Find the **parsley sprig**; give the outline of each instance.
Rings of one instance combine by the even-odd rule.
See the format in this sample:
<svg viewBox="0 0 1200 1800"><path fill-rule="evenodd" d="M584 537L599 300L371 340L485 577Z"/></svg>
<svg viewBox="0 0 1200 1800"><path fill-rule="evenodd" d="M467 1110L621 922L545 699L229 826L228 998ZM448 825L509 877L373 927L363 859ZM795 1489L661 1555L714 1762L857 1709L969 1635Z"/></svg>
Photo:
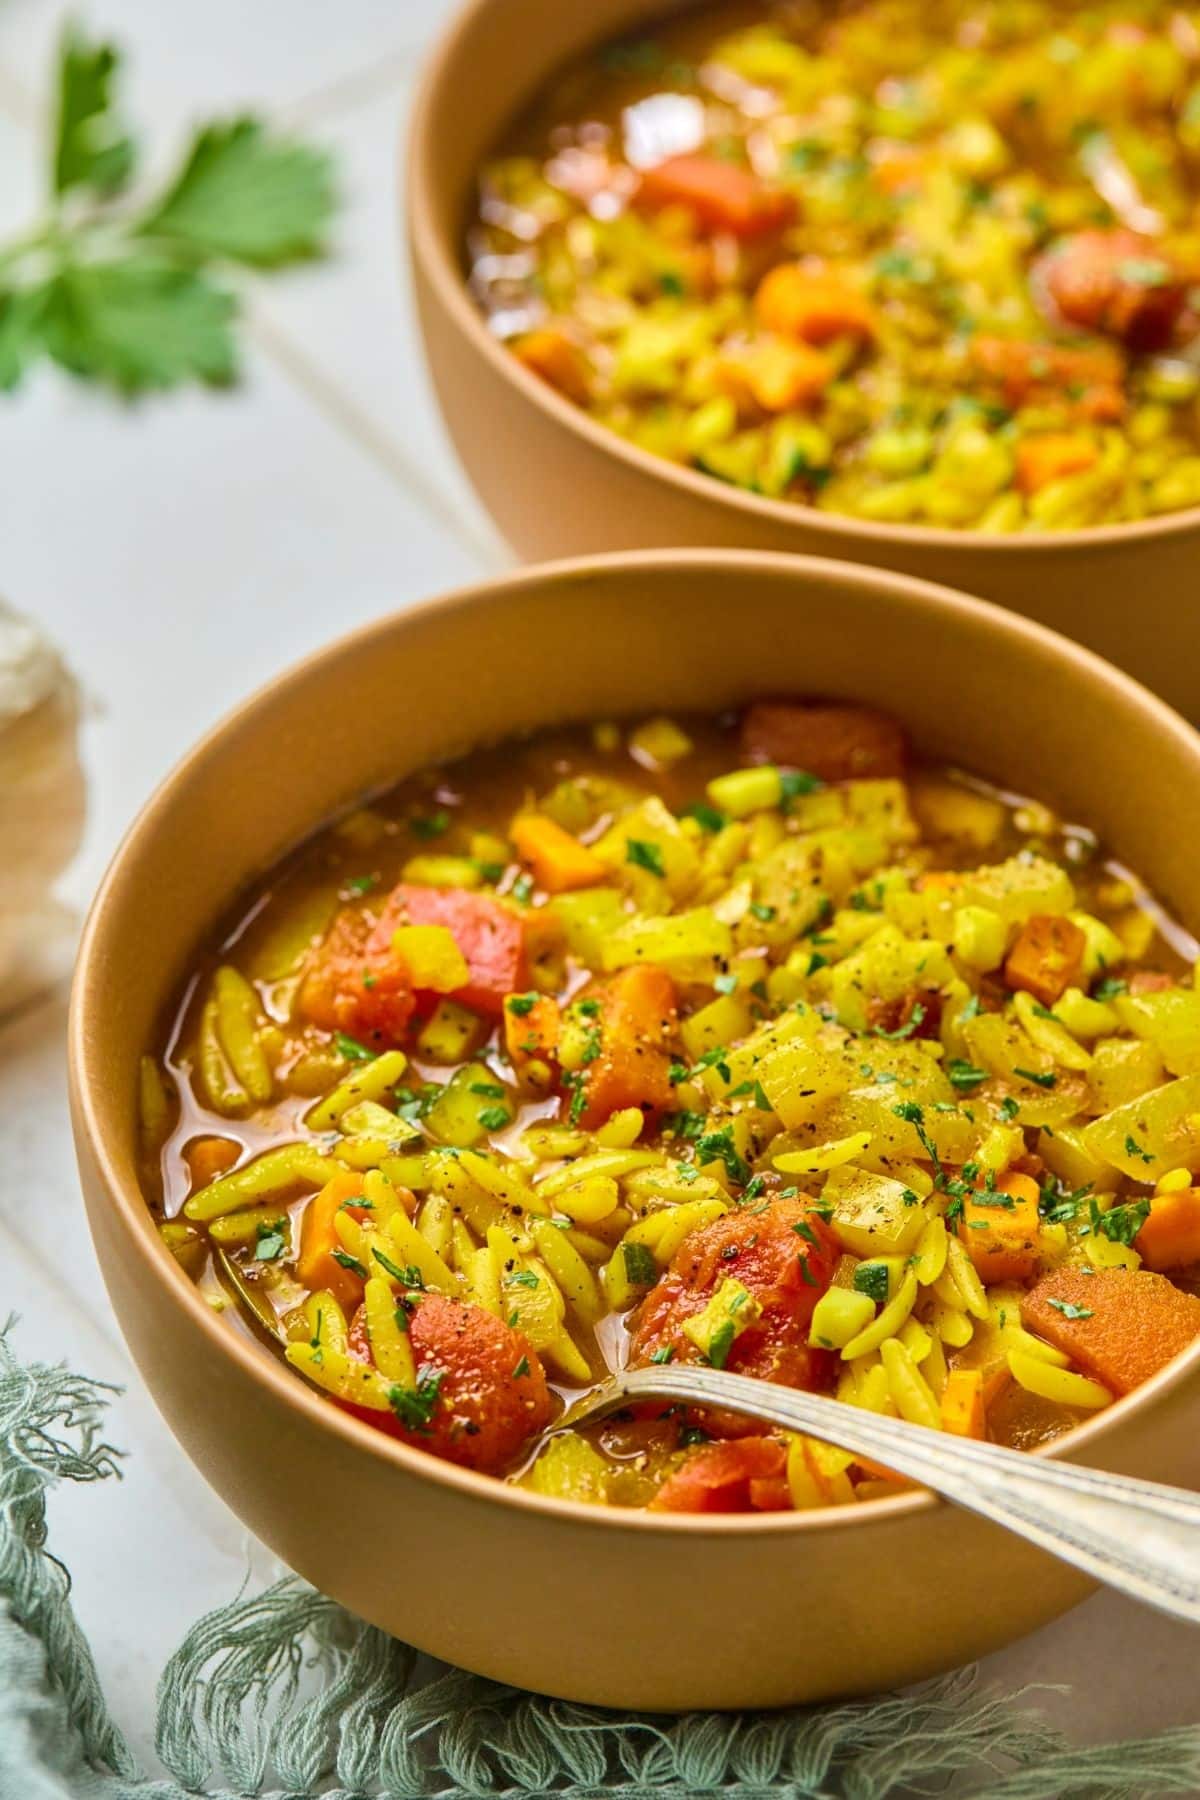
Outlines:
<svg viewBox="0 0 1200 1800"><path fill-rule="evenodd" d="M72 25L60 44L47 212L25 232L0 247L0 390L12 390L39 359L48 358L79 378L100 382L127 396L172 388L188 380L228 385L239 372L234 327L239 304L225 277L235 269L270 270L321 255L334 203L331 161L325 152L269 132L251 116L208 124L197 131L176 174L155 198L131 194L138 151L116 99L121 57L114 45L92 41Z"/></svg>

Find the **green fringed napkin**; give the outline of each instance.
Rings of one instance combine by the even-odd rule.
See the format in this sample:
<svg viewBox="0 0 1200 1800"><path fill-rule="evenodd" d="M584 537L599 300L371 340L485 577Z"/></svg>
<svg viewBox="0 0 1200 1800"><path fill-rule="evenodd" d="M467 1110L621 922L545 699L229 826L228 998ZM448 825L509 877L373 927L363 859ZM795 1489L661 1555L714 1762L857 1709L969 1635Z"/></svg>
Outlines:
<svg viewBox="0 0 1200 1800"><path fill-rule="evenodd" d="M236 1800L525 1800L548 1795L568 1800L780 1800L874 1800L951 1790L966 1800L1131 1800L1200 1790L1200 1729L1180 1729L1149 1740L1081 1750L1070 1747L1019 1701L982 1692L969 1670L902 1697L790 1713L627 1718L522 1693L452 1670L418 1683L413 1650L356 1620L293 1577L217 1610L196 1623L162 1674L157 1699L157 1750L168 1777L142 1775L105 1705L92 1656L70 1607L68 1574L46 1548L46 1496L59 1481L98 1481L116 1472L115 1453L100 1436L110 1389L62 1368L20 1365L5 1330L0 1336L0 1800Z"/></svg>

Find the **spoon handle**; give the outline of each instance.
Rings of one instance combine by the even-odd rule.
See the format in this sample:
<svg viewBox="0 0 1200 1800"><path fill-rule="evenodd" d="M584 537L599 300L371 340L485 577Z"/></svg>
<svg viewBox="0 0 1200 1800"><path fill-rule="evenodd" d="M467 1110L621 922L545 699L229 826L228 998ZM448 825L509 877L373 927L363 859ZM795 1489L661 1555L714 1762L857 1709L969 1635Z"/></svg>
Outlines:
<svg viewBox="0 0 1200 1800"><path fill-rule="evenodd" d="M651 1397L727 1407L790 1430L805 1432L876 1461L926 1485L957 1504L993 1520L1113 1588L1173 1616L1200 1624L1200 1494L942 1433L820 1396L713 1369L658 1366L623 1371L597 1396L605 1413L631 1400Z"/></svg>

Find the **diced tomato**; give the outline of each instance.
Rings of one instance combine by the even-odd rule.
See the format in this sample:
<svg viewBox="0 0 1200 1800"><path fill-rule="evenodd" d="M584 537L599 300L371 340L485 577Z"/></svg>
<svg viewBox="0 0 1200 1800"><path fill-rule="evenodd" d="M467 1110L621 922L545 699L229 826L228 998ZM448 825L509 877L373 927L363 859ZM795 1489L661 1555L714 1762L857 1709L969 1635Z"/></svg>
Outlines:
<svg viewBox="0 0 1200 1800"><path fill-rule="evenodd" d="M347 908L336 916L324 939L311 954L300 987L297 1004L301 1015L327 1031L343 1031L373 1048L384 1048L402 1041L415 1008L415 998L405 963L390 950L390 935L382 948L370 948L370 922L362 911Z"/></svg>
<svg viewBox="0 0 1200 1800"><path fill-rule="evenodd" d="M346 1409L387 1434L462 1466L498 1475L510 1466L529 1437L547 1426L552 1410L544 1370L524 1334L477 1305L430 1293L416 1301L409 1316L409 1334L419 1378L440 1375L440 1384L426 1430L403 1425L397 1417L348 1404ZM363 1309L352 1320L349 1349L363 1361L371 1361Z"/></svg>
<svg viewBox="0 0 1200 1800"><path fill-rule="evenodd" d="M832 1364L827 1353L810 1348L806 1339L815 1303L830 1285L840 1252L827 1223L802 1200L780 1198L758 1211L750 1208L729 1213L685 1238L669 1267L635 1313L630 1363L642 1366L669 1345L675 1361L701 1361L700 1353L683 1331L685 1321L700 1312L725 1279L732 1278L748 1289L762 1307L761 1316L735 1338L724 1366L731 1371L806 1390L827 1386ZM694 1414L714 1436L739 1437L756 1428L742 1416L707 1409Z"/></svg>
<svg viewBox="0 0 1200 1800"><path fill-rule="evenodd" d="M651 1510L693 1513L728 1513L749 1511L766 1501L766 1511L789 1504L785 1476L787 1453L781 1442L762 1436L750 1436L734 1441L704 1446L692 1452L684 1463L667 1478L649 1504Z"/></svg>
<svg viewBox="0 0 1200 1800"><path fill-rule="evenodd" d="M678 155L644 171L635 196L637 205L654 211L669 205L687 206L705 231L724 231L743 239L763 236L791 222L797 209L792 195L769 188L751 171L713 156L698 154Z"/></svg>
<svg viewBox="0 0 1200 1800"><path fill-rule="evenodd" d="M401 883L391 892L382 914L367 943L368 956L390 957L393 933L404 924L445 926L452 934L470 969L470 981L449 997L488 1016L501 1017L505 995L528 986L528 972L524 922L517 913L499 898L462 889L446 889Z"/></svg>
<svg viewBox="0 0 1200 1800"><path fill-rule="evenodd" d="M746 709L741 722L741 751L750 763L775 763L790 769L802 770L828 781L900 776L907 761L905 737L899 725L887 715L862 706L809 704L783 699L766 699L753 702Z"/></svg>
<svg viewBox="0 0 1200 1800"><path fill-rule="evenodd" d="M595 991L601 1005L599 1055L580 1072L585 1100L578 1121L589 1130L622 1108L637 1107L650 1116L669 1109L673 1100L670 1045L677 1019L675 987L670 977L659 968L635 965L620 972Z"/></svg>
<svg viewBox="0 0 1200 1800"><path fill-rule="evenodd" d="M1116 338L1133 350L1144 351L1167 347L1186 300L1187 286L1173 261L1153 239L1122 229L1079 231L1055 246L1035 265L1034 280L1041 283L1062 320Z"/></svg>

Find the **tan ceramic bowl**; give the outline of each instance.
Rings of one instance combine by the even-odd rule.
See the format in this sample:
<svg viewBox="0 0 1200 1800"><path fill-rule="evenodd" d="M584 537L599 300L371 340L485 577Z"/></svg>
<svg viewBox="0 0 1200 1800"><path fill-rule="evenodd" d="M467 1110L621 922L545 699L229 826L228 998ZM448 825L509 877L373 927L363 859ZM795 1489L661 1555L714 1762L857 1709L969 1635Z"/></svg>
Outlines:
<svg viewBox="0 0 1200 1800"><path fill-rule="evenodd" d="M890 568L978 593L1081 641L1135 674L1191 718L1200 718L1200 607L1195 570L1200 553L1200 508L1134 524L1024 537L870 523L756 496L642 451L590 419L529 372L491 336L465 287L462 244L479 164L500 140L513 117L562 61L616 34L643 29L669 9L661 0L589 0L588 5L547 4L547 0L471 0L450 28L424 74L409 141L407 225L420 315L434 383L459 456L487 508L519 555L529 559L626 548L713 545L818 554Z"/></svg>
<svg viewBox="0 0 1200 1800"><path fill-rule="evenodd" d="M209 1308L160 1243L136 1183L136 1067L209 929L243 887L339 808L445 754L547 723L685 707L720 708L766 690L855 698L898 714L922 750L1043 798L1096 829L1194 930L1200 930L1200 737L1149 694L1084 651L1003 611L903 577L816 559L687 551L583 560L514 574L405 611L340 641L278 679L215 729L166 781L133 826L98 895L82 944L69 1031L74 1128L92 1230L117 1317L167 1422L217 1491L288 1564L358 1614L435 1654L505 1681L584 1701L653 1709L766 1706L889 1687L967 1660L1035 1627L1083 1597L1088 1583L1000 1530L918 1492L856 1509L738 1518L673 1518L554 1502L455 1468L392 1441L340 1412ZM1064 1453L1114 1469L1200 1485L1200 1344L1194 1352L1062 1443Z"/></svg>

